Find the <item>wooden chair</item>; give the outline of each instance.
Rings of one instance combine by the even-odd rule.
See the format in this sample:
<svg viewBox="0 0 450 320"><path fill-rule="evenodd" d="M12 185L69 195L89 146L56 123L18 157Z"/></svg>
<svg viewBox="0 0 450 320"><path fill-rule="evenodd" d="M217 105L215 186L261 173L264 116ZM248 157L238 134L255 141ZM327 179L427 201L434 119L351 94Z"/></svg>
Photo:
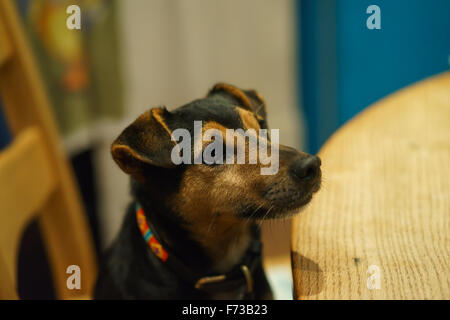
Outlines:
<svg viewBox="0 0 450 320"><path fill-rule="evenodd" d="M0 151L0 299L18 299L17 282L17 259L21 236L24 229L33 218L37 218L49 261L57 299L69 299L88 298L91 293L97 272L96 262L93 245L86 218L72 172L63 151L56 124L50 110L50 105L42 84L14 4L9 0L0 0L0 96L7 121L14 139L11 145ZM66 272L69 265L79 265L81 272L81 289L68 289L66 284L69 276Z"/></svg>

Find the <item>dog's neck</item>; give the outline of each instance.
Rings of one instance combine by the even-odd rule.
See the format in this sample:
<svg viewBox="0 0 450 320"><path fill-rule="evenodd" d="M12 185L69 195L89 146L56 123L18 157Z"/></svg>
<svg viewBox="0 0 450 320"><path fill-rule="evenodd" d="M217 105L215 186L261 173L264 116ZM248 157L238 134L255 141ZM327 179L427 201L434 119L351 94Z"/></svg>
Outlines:
<svg viewBox="0 0 450 320"><path fill-rule="evenodd" d="M187 225L187 228L194 239L205 251L212 260L215 272L227 272L241 260L254 236L252 228L256 227L252 223L239 221L229 221L222 219L219 215L204 214L202 219L202 214L198 214L200 218L196 221Z"/></svg>
<svg viewBox="0 0 450 320"><path fill-rule="evenodd" d="M218 273L225 273L231 270L242 258L249 246L250 242L257 234L257 227L253 223L247 222L225 221L219 217L215 217L213 221L200 220L192 222L186 222L180 218L181 215L174 212L167 208L159 201L145 197L143 193L134 191L136 199L142 206L146 216L156 230L154 230L165 244L169 245L167 250L173 254L189 268L203 272Z"/></svg>

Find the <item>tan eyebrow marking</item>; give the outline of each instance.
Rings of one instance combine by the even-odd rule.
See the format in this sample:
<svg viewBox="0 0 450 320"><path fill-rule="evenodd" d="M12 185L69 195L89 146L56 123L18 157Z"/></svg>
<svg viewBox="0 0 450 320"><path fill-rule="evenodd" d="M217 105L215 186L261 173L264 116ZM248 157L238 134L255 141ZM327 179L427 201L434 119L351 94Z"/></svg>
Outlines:
<svg viewBox="0 0 450 320"><path fill-rule="evenodd" d="M206 123L205 124L203 127L203 134L206 130L211 129L216 129L222 132L222 134L225 134L226 130L226 127L214 121L210 121Z"/></svg>
<svg viewBox="0 0 450 320"><path fill-rule="evenodd" d="M223 139L224 143L225 142L226 132L226 127L214 121L210 121L206 123L205 123L202 129L202 137L206 131L210 129L215 129L221 132ZM207 141L202 141L202 148L204 148L207 144L211 143Z"/></svg>
<svg viewBox="0 0 450 320"><path fill-rule="evenodd" d="M253 113L239 107L236 107L237 111L246 129L260 129L260 128L259 124L255 117Z"/></svg>

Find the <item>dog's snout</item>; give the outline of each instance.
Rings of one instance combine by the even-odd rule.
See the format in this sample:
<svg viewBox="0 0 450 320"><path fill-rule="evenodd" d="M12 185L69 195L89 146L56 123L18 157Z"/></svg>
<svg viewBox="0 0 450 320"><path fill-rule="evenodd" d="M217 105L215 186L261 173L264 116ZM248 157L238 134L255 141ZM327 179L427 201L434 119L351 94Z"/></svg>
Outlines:
<svg viewBox="0 0 450 320"><path fill-rule="evenodd" d="M319 157L311 155L306 156L308 157L299 157L291 164L290 171L292 177L297 180L309 180L313 179L318 175L321 165L321 161Z"/></svg>

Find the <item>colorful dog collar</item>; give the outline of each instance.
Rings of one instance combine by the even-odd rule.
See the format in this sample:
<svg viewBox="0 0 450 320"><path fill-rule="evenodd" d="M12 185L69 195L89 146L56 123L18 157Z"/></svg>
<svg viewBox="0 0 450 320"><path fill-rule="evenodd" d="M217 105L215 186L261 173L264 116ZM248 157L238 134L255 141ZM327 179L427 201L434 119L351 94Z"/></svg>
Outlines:
<svg viewBox="0 0 450 320"><path fill-rule="evenodd" d="M146 217L143 208L138 204L136 204L136 216L138 225L142 235L144 239L152 251L158 258L164 262L166 262L168 255L167 251L163 248L159 241L158 241L148 225Z"/></svg>

